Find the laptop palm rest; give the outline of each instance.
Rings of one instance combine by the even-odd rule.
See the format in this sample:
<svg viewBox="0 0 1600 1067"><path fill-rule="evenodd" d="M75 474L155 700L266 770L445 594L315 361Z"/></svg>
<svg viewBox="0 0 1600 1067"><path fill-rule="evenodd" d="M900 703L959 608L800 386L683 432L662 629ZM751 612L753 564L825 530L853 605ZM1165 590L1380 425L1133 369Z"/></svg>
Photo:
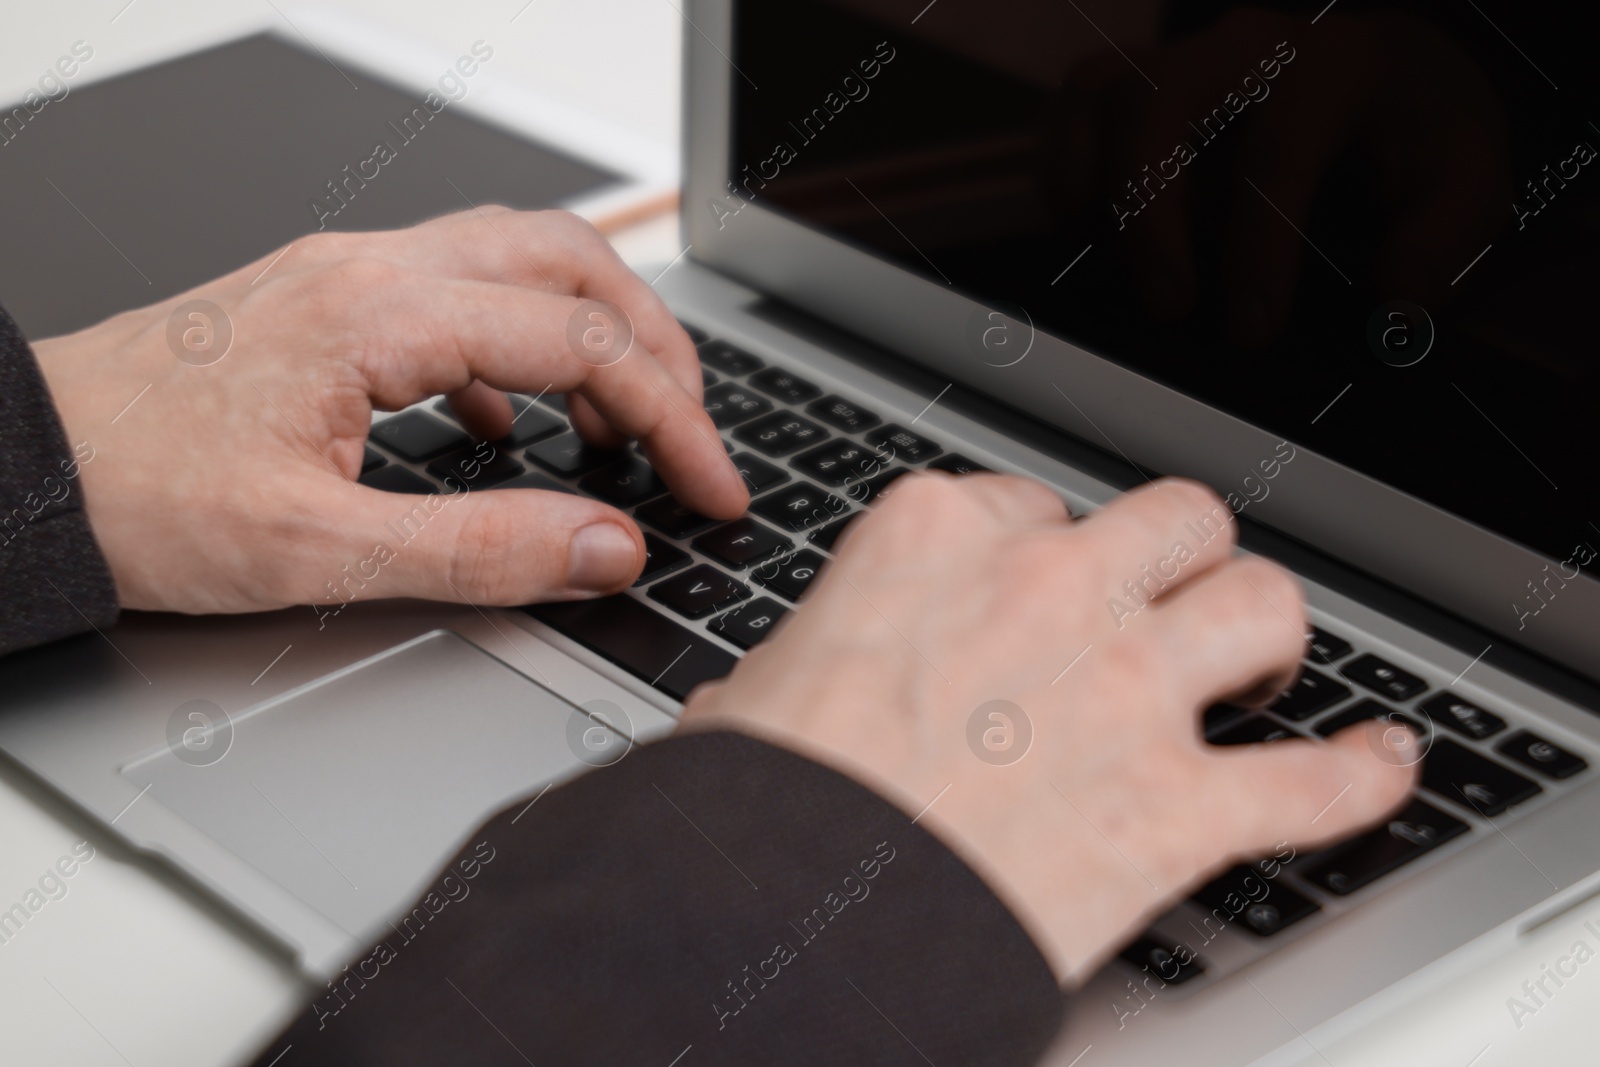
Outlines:
<svg viewBox="0 0 1600 1067"><path fill-rule="evenodd" d="M193 748L175 744L127 765L121 773L161 803L358 939L368 939L422 891L482 818L549 782L586 768L567 743L569 724L581 711L452 632L435 631L232 718L230 727L212 726Z"/></svg>

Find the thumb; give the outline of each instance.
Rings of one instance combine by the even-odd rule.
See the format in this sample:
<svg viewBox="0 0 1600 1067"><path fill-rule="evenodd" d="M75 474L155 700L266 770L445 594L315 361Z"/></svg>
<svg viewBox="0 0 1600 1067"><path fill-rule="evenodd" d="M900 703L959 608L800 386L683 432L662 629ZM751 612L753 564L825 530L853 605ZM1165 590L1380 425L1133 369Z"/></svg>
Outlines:
<svg viewBox="0 0 1600 1067"><path fill-rule="evenodd" d="M471 490L461 487L426 495L390 493L348 482L336 497L340 535L352 564L341 568L335 578L342 600L409 597L507 607L542 600L582 598L621 591L637 579L646 556L642 535L627 514L599 502L567 493L532 489Z"/></svg>

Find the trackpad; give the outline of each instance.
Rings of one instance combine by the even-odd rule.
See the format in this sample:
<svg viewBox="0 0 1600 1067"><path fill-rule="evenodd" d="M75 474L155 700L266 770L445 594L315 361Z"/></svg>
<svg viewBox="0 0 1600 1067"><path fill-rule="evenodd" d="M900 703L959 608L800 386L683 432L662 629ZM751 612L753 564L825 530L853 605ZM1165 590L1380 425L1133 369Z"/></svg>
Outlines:
<svg viewBox="0 0 1600 1067"><path fill-rule="evenodd" d="M122 773L162 803L359 939L372 936L389 917L414 900L475 826L491 813L546 783L587 769L567 741L579 709L496 660L456 634L440 631L416 639L299 693L233 717L231 739L218 732L191 749L169 749L125 767Z"/></svg>

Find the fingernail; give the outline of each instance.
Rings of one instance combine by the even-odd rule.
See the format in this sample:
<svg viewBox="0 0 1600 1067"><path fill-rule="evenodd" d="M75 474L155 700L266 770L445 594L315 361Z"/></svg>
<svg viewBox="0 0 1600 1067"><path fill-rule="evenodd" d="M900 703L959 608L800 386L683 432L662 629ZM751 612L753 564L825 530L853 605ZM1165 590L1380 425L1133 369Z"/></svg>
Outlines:
<svg viewBox="0 0 1600 1067"><path fill-rule="evenodd" d="M638 548L632 536L613 522L598 522L582 528L575 534L570 545L568 585L572 590L590 592L609 591L622 585L634 574L638 561Z"/></svg>

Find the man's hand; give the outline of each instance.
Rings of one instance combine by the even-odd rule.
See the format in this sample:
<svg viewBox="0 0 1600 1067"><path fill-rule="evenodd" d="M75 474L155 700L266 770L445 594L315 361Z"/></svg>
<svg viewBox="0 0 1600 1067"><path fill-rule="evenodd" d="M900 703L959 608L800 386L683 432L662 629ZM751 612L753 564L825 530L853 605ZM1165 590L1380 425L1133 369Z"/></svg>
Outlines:
<svg viewBox="0 0 1600 1067"><path fill-rule="evenodd" d="M476 437L497 439L511 428L512 408L501 390L564 393L578 431L593 444L616 445L633 436L680 500L712 517L731 518L743 512L749 498L701 404L701 372L694 346L661 302L588 224L564 212L523 213L493 206L396 232L308 235L281 252L161 304L120 315L82 332L33 345L72 442L92 445L94 459L81 467L87 510L125 607L202 613L263 610L326 599L328 586L395 537L387 525L409 514L418 500L356 484L373 408L392 411L441 392ZM363 597L409 596L502 605L615 592L633 581L643 564L643 539L628 516L597 501L532 489L461 493L433 515L423 533L397 547ZM220 361L199 367L178 359L168 341L168 319L180 302L200 298L219 304L231 324L233 343ZM612 366L594 366L569 345L569 322L585 300L602 300L625 312L635 332L631 351Z"/></svg>
<svg viewBox="0 0 1600 1067"><path fill-rule="evenodd" d="M929 475L903 478L886 502L847 531L838 560L814 584L807 603L730 675L691 696L684 726L742 730L826 762L874 787L963 855L1015 911L1063 982L1085 979L1118 946L1225 862L1268 854L1279 842L1320 845L1378 819L1406 796L1415 770L1378 758L1368 727L1352 728L1323 743L1296 740L1236 749L1207 746L1199 731L1199 713L1214 702L1264 703L1294 679L1305 648L1307 627L1299 586L1287 571L1259 558L1234 555L1234 516L1208 489L1171 480L1129 493L1080 523L1070 523L1060 499L1042 485L1014 477ZM1002 760L985 750L983 731L1010 727L1015 748ZM989 719L978 709L996 699L1015 704L1004 719Z"/></svg>

